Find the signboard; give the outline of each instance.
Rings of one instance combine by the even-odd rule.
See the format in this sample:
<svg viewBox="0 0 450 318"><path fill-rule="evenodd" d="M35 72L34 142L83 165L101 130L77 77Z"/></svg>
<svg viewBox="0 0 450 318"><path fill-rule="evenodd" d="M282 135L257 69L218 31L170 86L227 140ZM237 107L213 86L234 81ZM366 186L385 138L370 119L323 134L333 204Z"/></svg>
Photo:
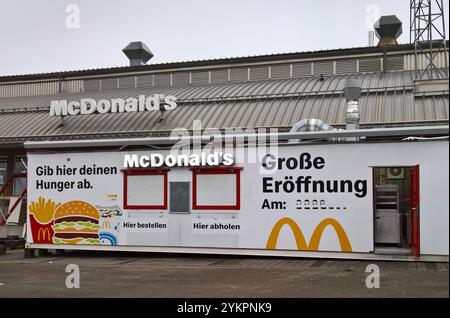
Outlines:
<svg viewBox="0 0 450 318"><path fill-rule="evenodd" d="M58 100L51 101L49 115L54 116L85 115L97 113L101 114L106 113L137 112L161 110L162 111L175 109L177 106L176 102L177 98L171 95L155 94L150 96L140 95L136 99L135 97L121 98L115 98L110 100L104 99L97 100L90 98L83 98L78 101Z"/></svg>
<svg viewBox="0 0 450 318"><path fill-rule="evenodd" d="M111 245L132 246L164 246L207 247L348 252L370 252L374 249L373 228L372 165L399 166L419 163L431 177L434 171L427 166L428 154L433 158L440 148L431 143L394 143L389 145L385 144L279 146L277 153L259 153L256 162L244 162L236 158L232 166L177 166L153 168L124 168L124 158L128 155L149 156L154 152L166 157L169 153L165 151L64 153L28 153L28 243ZM422 211L427 208L429 193L423 193ZM180 205L173 204L177 199L173 195L185 198L187 202ZM419 155L414 156L418 147L424 147ZM424 214L423 229L428 225ZM445 202L436 203L448 206L448 196ZM385 152L383 159L378 155Z"/></svg>

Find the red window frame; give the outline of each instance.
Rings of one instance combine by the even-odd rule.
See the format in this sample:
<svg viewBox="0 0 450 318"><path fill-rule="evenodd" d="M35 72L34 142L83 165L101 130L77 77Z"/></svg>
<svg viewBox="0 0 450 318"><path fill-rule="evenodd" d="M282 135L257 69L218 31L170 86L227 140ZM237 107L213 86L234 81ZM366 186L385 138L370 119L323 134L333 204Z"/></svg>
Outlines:
<svg viewBox="0 0 450 318"><path fill-rule="evenodd" d="M236 166L227 167L223 166L219 167L212 167L192 168L192 178L193 182L192 191L192 209L195 210L240 210L240 172L244 167ZM233 174L236 176L236 205L201 205L197 204L197 175L211 175L213 174L224 174L228 175Z"/></svg>
<svg viewBox="0 0 450 318"><path fill-rule="evenodd" d="M164 169L158 168L160 169L124 169L122 170L124 178L123 183L123 203L124 209L136 210L149 209L161 209L166 210L168 207L168 169ZM128 187L127 180L128 176L143 176L146 175L163 175L164 179L163 200L163 205L129 205L127 197L127 185Z"/></svg>

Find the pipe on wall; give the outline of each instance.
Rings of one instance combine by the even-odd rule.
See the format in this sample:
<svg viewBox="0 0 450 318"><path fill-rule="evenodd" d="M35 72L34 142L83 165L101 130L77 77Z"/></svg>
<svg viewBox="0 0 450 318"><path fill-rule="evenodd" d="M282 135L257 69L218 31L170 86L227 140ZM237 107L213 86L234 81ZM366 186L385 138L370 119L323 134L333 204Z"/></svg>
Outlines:
<svg viewBox="0 0 450 318"><path fill-rule="evenodd" d="M336 131L337 129L329 125L323 121L319 119L303 119L299 121L295 123L294 123L289 133L292 133L308 131ZM288 141L290 142L288 143L300 141L299 140L293 139L292 139Z"/></svg>

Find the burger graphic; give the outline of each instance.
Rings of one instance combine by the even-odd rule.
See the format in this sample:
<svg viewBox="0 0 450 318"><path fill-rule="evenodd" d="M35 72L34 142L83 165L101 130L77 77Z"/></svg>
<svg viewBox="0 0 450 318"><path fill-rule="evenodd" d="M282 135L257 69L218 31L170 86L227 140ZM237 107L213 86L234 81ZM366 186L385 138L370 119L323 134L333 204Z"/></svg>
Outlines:
<svg viewBox="0 0 450 318"><path fill-rule="evenodd" d="M53 244L100 244L99 233L99 220L100 216L98 211L95 207L88 203L83 201L69 201L59 206L54 213L54 223L53 228L54 232L53 239Z"/></svg>

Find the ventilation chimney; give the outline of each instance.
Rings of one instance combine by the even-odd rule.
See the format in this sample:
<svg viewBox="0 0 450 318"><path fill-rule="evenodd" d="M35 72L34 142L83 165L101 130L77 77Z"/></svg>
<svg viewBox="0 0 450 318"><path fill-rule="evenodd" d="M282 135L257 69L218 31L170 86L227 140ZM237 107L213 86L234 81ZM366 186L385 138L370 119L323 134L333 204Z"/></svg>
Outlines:
<svg viewBox="0 0 450 318"><path fill-rule="evenodd" d="M402 22L394 15L387 16L381 16L378 21L374 25L375 30L377 36L379 40L378 46L385 46L398 45L397 40L402 33Z"/></svg>
<svg viewBox="0 0 450 318"><path fill-rule="evenodd" d="M349 78L346 82L344 86L343 93L347 100L347 108L345 117L346 125L346 130L354 130L359 129L360 118L359 109L359 104L358 102L361 95L362 90L362 86L360 81L354 78ZM360 139L357 137L347 137L347 141L357 141Z"/></svg>
<svg viewBox="0 0 450 318"><path fill-rule="evenodd" d="M129 58L130 62L130 66L134 66L145 65L147 61L151 59L154 55L146 45L146 44L140 41L136 41L138 42L131 42L122 50L127 57Z"/></svg>
<svg viewBox="0 0 450 318"><path fill-rule="evenodd" d="M372 30L371 29L368 33L368 45L369 47L373 47L374 46L374 42L375 32Z"/></svg>

